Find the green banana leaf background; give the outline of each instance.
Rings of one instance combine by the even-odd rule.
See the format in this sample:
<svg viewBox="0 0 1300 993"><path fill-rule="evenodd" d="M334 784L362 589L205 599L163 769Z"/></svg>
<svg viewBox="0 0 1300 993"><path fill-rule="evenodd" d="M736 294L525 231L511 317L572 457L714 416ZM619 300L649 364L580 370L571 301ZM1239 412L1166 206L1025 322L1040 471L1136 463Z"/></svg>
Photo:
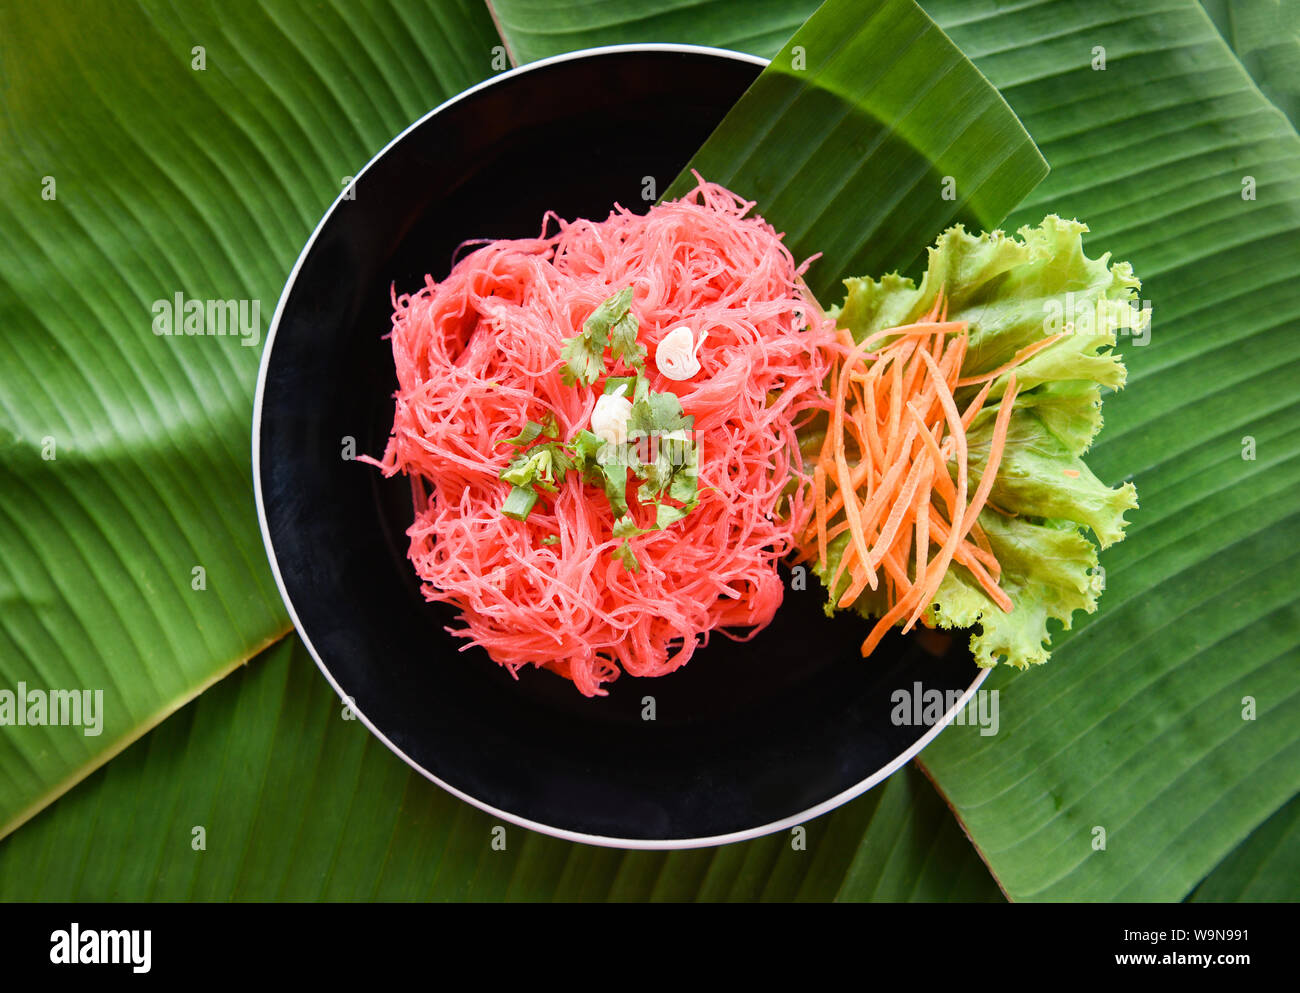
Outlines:
<svg viewBox="0 0 1300 993"><path fill-rule="evenodd" d="M1300 895L1300 568L1293 554L1300 532L1300 337L1300 237L1300 13L1292 2L1181 0L833 0L820 10L809 0L420 0L0 3L0 686L103 688L103 727L96 737L45 727L0 727L0 899L1296 900ZM507 826L505 847L491 845L497 822L416 776L346 712L293 634L266 564L253 505L248 442L260 340L155 335L155 303L184 298L257 301L265 324L303 242L351 177L388 139L443 100L515 64L598 44L680 42L735 48L776 60L696 159L708 176L748 192L805 253L833 249L853 273L912 268L944 224L1017 227L1053 212L1087 221L1089 250L1132 261L1153 312L1149 344L1124 348L1130 383L1105 403L1106 424L1088 460L1103 481L1134 480L1143 501L1124 542L1103 554L1107 587L1099 612L1054 639L1053 661L1030 672L995 671L985 685L1001 692L1001 732L954 726L888 782L798 831L716 849L651 854L576 846ZM774 155L742 155L737 147L778 147L798 127L806 154L773 171ZM874 202L852 230L835 224L842 203ZM829 117L787 112L795 99L836 101ZM959 199L942 201L926 184L954 175ZM821 57L827 38L843 44L848 62ZM837 159L847 132L867 139Z"/></svg>

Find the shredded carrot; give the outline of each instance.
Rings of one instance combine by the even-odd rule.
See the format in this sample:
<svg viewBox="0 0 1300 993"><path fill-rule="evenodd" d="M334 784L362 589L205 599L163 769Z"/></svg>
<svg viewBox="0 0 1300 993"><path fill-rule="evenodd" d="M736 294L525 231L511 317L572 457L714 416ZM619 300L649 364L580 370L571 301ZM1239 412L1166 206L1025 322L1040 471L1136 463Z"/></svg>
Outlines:
<svg viewBox="0 0 1300 993"><path fill-rule="evenodd" d="M988 458L974 497L971 502L962 521L963 529L967 531L971 528L991 489L999 466L1005 443L1012 409L1017 391L1017 381L1014 371L1010 377L1007 389L997 415Z"/></svg>
<svg viewBox="0 0 1300 993"><path fill-rule="evenodd" d="M883 589L886 606L861 648L865 657L896 624L909 631L930 607L949 569L960 565L996 607L1009 613L1015 606L1001 585L1002 569L989 536L978 521L983 510L1014 517L989 499L998 478L1019 386L1015 369L1062 337L1051 335L1020 349L1012 360L986 373L962 375L971 344L967 322L948 320L948 302L941 289L924 314L911 324L875 332L856 343L845 333L830 379L831 422L812 470L814 514L800 536L799 560L816 559L826 569L829 544L847 533L849 537L829 586L835 591L848 576L836 604L849 607L868 590ZM1009 373L1003 392L991 400L996 412L991 443L981 472L972 473L967 432L990 400L994 383ZM979 391L958 405L957 391L978 385Z"/></svg>
<svg viewBox="0 0 1300 993"><path fill-rule="evenodd" d="M814 469L814 489L815 511L818 539L818 561L824 570L827 559L826 478L823 466L819 462Z"/></svg>
<svg viewBox="0 0 1300 993"><path fill-rule="evenodd" d="M827 440L833 443L836 478L842 490L854 491L845 450L843 431L843 407L848 379L847 374L839 376L836 384L835 405L832 409L831 426ZM876 578L868 566L869 556L865 534L862 527L856 500L847 500L844 506L846 516L849 522L853 545L861 564L867 571L867 581L873 590L877 588ZM864 349L859 345L851 354L852 359L858 358ZM854 573L855 579L861 578L858 573ZM842 568L846 559L841 559Z"/></svg>
<svg viewBox="0 0 1300 993"><path fill-rule="evenodd" d="M871 554L868 565L873 566L879 563L892 545L895 538L904 522L904 515L912 506L916 490L927 463L918 460L914 463L882 529Z"/></svg>
<svg viewBox="0 0 1300 993"><path fill-rule="evenodd" d="M981 411L994 381L989 380L971 402L963 413L962 418L963 429L968 430L975 419Z"/></svg>
<svg viewBox="0 0 1300 993"><path fill-rule="evenodd" d="M955 444L955 451L958 473L957 494L953 512L954 523L965 519L968 479L967 448L965 433L961 426L960 416L952 396L942 378L938 365L926 350L919 350L918 355L926 362L937 382L941 382L944 388L939 391L940 402ZM904 632L910 630L933 598L956 551L956 546L963 538L963 531L954 525L942 546L936 559L930 563L919 587L923 592L904 626Z"/></svg>
<svg viewBox="0 0 1300 993"><path fill-rule="evenodd" d="M995 579L999 576L1001 570L986 534L977 521L973 526L970 533L978 548L983 554L980 559L987 563L993 571Z"/></svg>

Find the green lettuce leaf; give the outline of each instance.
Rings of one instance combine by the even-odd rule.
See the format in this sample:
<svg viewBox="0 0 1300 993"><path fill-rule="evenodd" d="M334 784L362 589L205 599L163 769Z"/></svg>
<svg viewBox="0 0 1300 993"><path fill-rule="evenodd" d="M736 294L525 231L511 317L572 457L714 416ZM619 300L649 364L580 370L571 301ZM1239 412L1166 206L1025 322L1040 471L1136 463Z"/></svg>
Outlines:
<svg viewBox="0 0 1300 993"><path fill-rule="evenodd" d="M954 563L924 615L927 624L945 628L972 628L971 649L978 664L987 668L1003 661L1020 668L1048 660L1049 620L1069 629L1075 611L1095 612L1104 581L1097 552L1124 537L1124 513L1138 505L1131 481L1114 488L1096 477L1081 459L1101 426L1102 391L1122 388L1126 370L1114 347L1123 335L1139 348L1149 340L1149 310L1137 307L1136 293L1140 286L1128 263L1086 257L1081 241L1087 225L1051 216L1011 237L1000 231L973 236L959 226L947 230L932 248L920 286L900 275L845 280L846 300L831 314L859 340L871 333L908 323L926 313L941 287L949 302L948 318L969 323L970 345L962 376L993 372L1031 343L1065 331L1065 336L1017 367L1018 392L1001 465L979 521L1003 570L1001 585L1015 606L1009 614L996 607L965 567ZM996 417L1010 375L996 379L988 402L968 431L972 490L986 465ZM886 608L883 591L867 592L853 606L866 617L880 616ZM826 585L834 574L849 537L843 535L829 546L827 570L814 569ZM827 611L849 585L845 575L831 594ZM957 404L963 408L977 388L959 390Z"/></svg>

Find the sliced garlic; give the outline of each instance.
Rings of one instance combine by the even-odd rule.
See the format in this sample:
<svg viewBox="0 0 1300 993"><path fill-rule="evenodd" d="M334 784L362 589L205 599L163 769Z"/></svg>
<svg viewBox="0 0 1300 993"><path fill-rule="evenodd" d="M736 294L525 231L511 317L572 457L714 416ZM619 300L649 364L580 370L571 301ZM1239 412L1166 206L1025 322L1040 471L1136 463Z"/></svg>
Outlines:
<svg viewBox="0 0 1300 993"><path fill-rule="evenodd" d="M656 350L655 361L658 368L668 378L677 381L685 381L699 373L701 367L696 354L698 349L707 337L707 332L702 333L698 342L694 342L692 330L687 325L680 325L669 332L660 342Z"/></svg>
<svg viewBox="0 0 1300 993"><path fill-rule="evenodd" d="M627 384L622 384L611 394L602 395L597 401L591 417L591 431L607 443L622 444L626 442L627 434L627 423L631 415L632 403L622 395L627 391Z"/></svg>

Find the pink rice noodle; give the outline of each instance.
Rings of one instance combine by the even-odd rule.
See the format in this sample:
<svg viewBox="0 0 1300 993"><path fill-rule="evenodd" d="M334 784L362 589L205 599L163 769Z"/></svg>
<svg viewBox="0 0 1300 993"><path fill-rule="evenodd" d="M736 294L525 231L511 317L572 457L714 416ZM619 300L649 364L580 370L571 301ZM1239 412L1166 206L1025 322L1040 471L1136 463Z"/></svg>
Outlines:
<svg viewBox="0 0 1300 993"><path fill-rule="evenodd" d="M399 384L392 433L382 460L362 457L389 476L401 471L411 476L416 503L408 550L427 598L459 607L462 627L448 629L514 672L531 663L568 677L585 696L601 695L622 670L637 676L661 676L686 664L714 630L744 641L770 623L784 593L775 563L792 550L811 509L795 429L831 404L824 387L836 347L833 327L802 282L802 271L771 226L748 212L754 205L698 177L693 192L638 215L618 206L604 222L558 220L558 234L529 239L495 241L471 252L439 283L428 277L418 293L395 295L391 342ZM569 472L555 495L544 493L525 522L500 513L511 486L498 476L518 450L502 441L553 415L565 440L588 426L603 380L592 387L563 383L561 349L602 301L630 284L652 390L675 392L694 421L700 456L698 506L677 524L629 540L640 569L631 573L613 554L623 543L611 535L614 517L603 491ZM654 364L656 345L682 323L708 336L698 353L702 371L685 383L666 378ZM610 375L628 375L628 370L605 355Z"/></svg>

